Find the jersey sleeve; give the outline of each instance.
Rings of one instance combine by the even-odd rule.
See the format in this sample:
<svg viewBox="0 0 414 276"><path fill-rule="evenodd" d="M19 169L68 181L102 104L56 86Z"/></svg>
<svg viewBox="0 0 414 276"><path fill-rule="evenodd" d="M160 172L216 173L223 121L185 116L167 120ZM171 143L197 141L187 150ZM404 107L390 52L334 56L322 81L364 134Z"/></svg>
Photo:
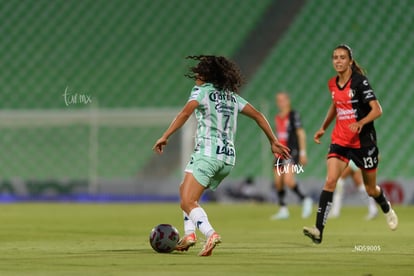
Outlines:
<svg viewBox="0 0 414 276"><path fill-rule="evenodd" d="M358 91L359 90L361 94L361 98L364 103L366 103L370 101L375 100L377 99L371 86L369 83L368 79L364 77L358 87Z"/></svg>
<svg viewBox="0 0 414 276"><path fill-rule="evenodd" d="M189 96L188 102L193 101L191 100L195 100L200 103L202 98L203 98L203 91L200 87L196 86L195 85L191 91L190 98Z"/></svg>
<svg viewBox="0 0 414 276"><path fill-rule="evenodd" d="M240 96L241 95L235 94L237 100L238 108L238 112L241 112L248 103L249 102Z"/></svg>
<svg viewBox="0 0 414 276"><path fill-rule="evenodd" d="M301 128L303 128L303 126L300 116L299 112L295 111L293 113L293 123L296 129Z"/></svg>

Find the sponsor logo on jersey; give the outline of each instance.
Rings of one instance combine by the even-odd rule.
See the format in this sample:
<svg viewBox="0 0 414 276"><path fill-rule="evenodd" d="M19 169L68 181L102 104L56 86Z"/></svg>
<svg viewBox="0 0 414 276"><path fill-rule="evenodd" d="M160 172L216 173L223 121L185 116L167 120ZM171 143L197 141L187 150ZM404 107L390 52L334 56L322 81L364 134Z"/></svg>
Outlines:
<svg viewBox="0 0 414 276"><path fill-rule="evenodd" d="M233 148L231 147L226 146L222 146L218 145L216 149L216 154L224 154L228 156L235 156L235 152Z"/></svg>
<svg viewBox="0 0 414 276"><path fill-rule="evenodd" d="M368 80L364 80L363 83L363 85L368 86L369 85Z"/></svg>
<svg viewBox="0 0 414 276"><path fill-rule="evenodd" d="M348 93L349 98L353 98L355 94L354 91L355 90L350 89Z"/></svg>
<svg viewBox="0 0 414 276"><path fill-rule="evenodd" d="M280 140L288 140L288 132L286 131L282 131L284 132L278 132L277 138Z"/></svg>
<svg viewBox="0 0 414 276"><path fill-rule="evenodd" d="M351 119L358 117L356 116L357 110L355 109L349 109L337 108L336 110L338 119L340 120L344 120Z"/></svg>
<svg viewBox="0 0 414 276"><path fill-rule="evenodd" d="M373 90L371 89L369 90L363 91L364 97L365 99L369 99L374 97Z"/></svg>
<svg viewBox="0 0 414 276"><path fill-rule="evenodd" d="M216 102L222 100L230 101L234 103L236 103L236 98L235 96L228 93L224 93L217 91L210 93L209 96L210 101Z"/></svg>
<svg viewBox="0 0 414 276"><path fill-rule="evenodd" d="M223 113L234 114L234 106L229 106L225 104L227 103L220 103L216 104L215 108L218 113Z"/></svg>

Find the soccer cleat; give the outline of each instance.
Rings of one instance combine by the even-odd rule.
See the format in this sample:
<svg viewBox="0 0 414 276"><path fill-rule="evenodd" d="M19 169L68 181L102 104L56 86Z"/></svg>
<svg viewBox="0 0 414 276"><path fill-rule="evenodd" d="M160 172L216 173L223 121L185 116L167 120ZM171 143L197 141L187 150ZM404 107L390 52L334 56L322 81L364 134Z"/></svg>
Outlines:
<svg viewBox="0 0 414 276"><path fill-rule="evenodd" d="M221 243L221 239L220 235L215 232L208 238L208 239L206 243L204 244L203 249L199 252L198 256L211 256L212 254L213 249L215 248L217 244Z"/></svg>
<svg viewBox="0 0 414 276"><path fill-rule="evenodd" d="M274 214L270 219L272 220L276 220L287 219L289 218L289 211L287 207L286 206L282 206L279 210L278 213Z"/></svg>
<svg viewBox="0 0 414 276"><path fill-rule="evenodd" d="M386 220L390 229L394 231L395 230L397 229L398 223L398 218L395 212L391 207L391 205L389 202L390 210L386 213L385 214Z"/></svg>
<svg viewBox="0 0 414 276"><path fill-rule="evenodd" d="M196 237L195 233L190 233L192 234L186 235L181 239L179 241L176 246L175 250L180 251L188 251L188 249L196 244Z"/></svg>
<svg viewBox="0 0 414 276"><path fill-rule="evenodd" d="M311 215L312 211L312 206L313 202L311 198L307 197L303 200L302 209L302 218L307 218Z"/></svg>
<svg viewBox="0 0 414 276"><path fill-rule="evenodd" d="M315 244L319 244L323 241L322 240L319 229L318 229L315 227L304 227L303 230L304 235L308 236Z"/></svg>

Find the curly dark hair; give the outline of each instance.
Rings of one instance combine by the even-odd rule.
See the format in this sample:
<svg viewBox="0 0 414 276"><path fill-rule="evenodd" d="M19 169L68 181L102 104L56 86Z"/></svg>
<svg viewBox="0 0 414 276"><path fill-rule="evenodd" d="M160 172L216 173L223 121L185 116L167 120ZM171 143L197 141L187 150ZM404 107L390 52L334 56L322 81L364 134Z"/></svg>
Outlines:
<svg viewBox="0 0 414 276"><path fill-rule="evenodd" d="M222 56L206 55L199 55L195 56L187 56L186 59L198 60L200 62L195 66L189 68L189 73L184 76L194 79L199 79L208 83L212 83L215 88L221 91L231 91L237 93L243 82L243 78L239 69L235 63L226 58Z"/></svg>

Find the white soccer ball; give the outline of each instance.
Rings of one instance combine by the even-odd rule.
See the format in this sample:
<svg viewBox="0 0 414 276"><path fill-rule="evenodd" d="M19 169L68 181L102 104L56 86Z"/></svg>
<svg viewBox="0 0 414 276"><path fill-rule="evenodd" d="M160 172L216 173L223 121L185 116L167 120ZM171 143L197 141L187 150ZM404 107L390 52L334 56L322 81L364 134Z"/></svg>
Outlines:
<svg viewBox="0 0 414 276"><path fill-rule="evenodd" d="M179 240L179 233L177 229L173 226L169 224L159 224L153 228L150 234L149 239L151 247L158 253L168 253L172 252L175 248Z"/></svg>

